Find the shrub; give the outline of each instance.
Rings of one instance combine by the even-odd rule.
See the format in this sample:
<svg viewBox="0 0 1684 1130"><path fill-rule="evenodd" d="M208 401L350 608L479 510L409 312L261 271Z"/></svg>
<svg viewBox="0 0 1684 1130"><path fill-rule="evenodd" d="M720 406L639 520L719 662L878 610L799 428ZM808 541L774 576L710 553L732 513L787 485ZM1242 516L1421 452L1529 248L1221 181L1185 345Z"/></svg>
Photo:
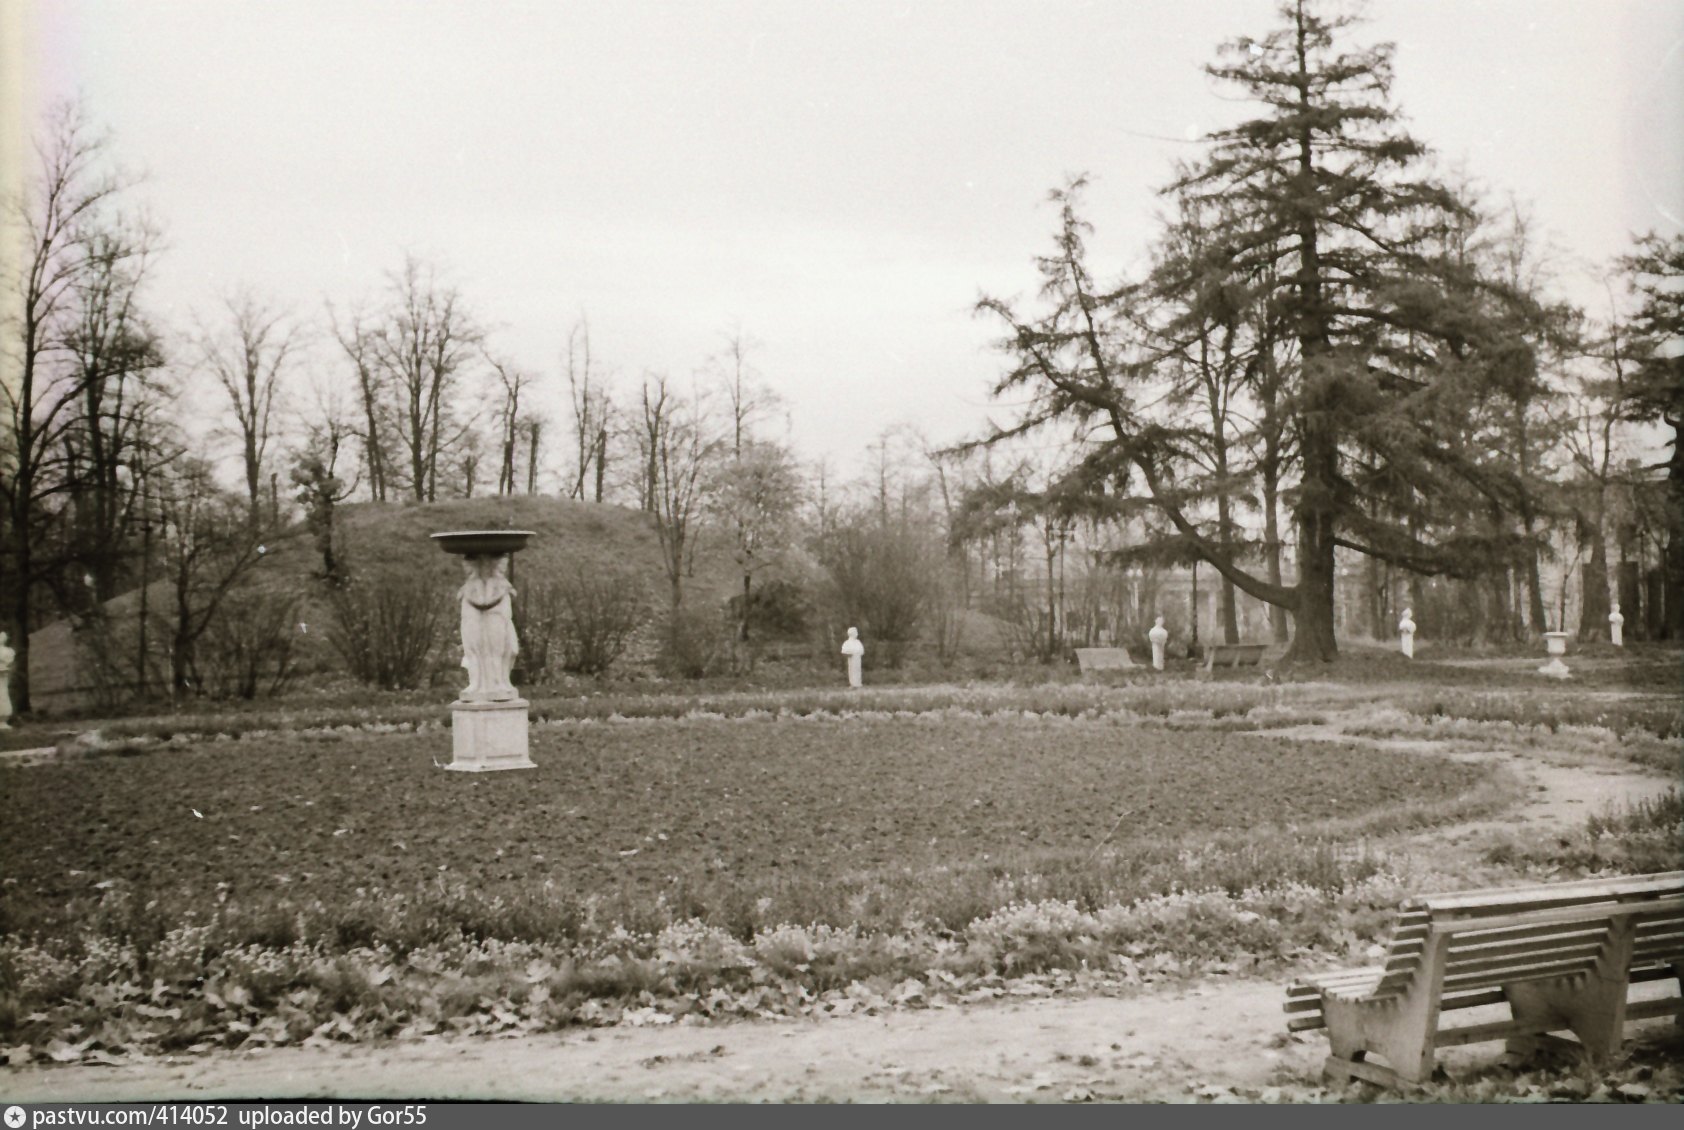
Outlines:
<svg viewBox="0 0 1684 1130"><path fill-rule="evenodd" d="M800 639L807 634L811 605L802 587L785 579L773 579L755 586L749 601L748 622L751 638L786 640ZM739 594L730 599L728 609L730 617L740 623L743 618L743 597Z"/></svg>
<svg viewBox="0 0 1684 1130"><path fill-rule="evenodd" d="M625 573L597 573L578 567L556 580L528 581L516 592L515 614L520 643L520 664L531 678L555 668L581 675L603 675L624 653L634 634L648 618L647 598L639 581Z"/></svg>
<svg viewBox="0 0 1684 1130"><path fill-rule="evenodd" d="M670 613L663 633L660 666L664 674L684 678L702 678L719 672L727 666L731 658L733 638L725 619L716 611L681 606Z"/></svg>
<svg viewBox="0 0 1684 1130"><path fill-rule="evenodd" d="M106 615L104 607L96 605L95 613L72 621L72 639L76 660L76 670L84 681L84 687L96 709L114 714L133 700L136 688L136 639L131 626Z"/></svg>
<svg viewBox="0 0 1684 1130"><path fill-rule="evenodd" d="M290 684L295 673L295 647L300 597L296 592L247 586L226 597L210 623L197 651L206 688L214 697L251 699L278 694Z"/></svg>
<svg viewBox="0 0 1684 1130"><path fill-rule="evenodd" d="M345 583L326 588L332 618L327 637L353 677L364 683L387 689L413 688L425 683L444 617L445 588L435 575L424 569L389 567L376 572L360 571Z"/></svg>
<svg viewBox="0 0 1684 1130"><path fill-rule="evenodd" d="M558 583L561 620L561 661L563 669L573 673L592 675L603 673L623 655L631 638L648 617L647 598L640 583L628 575L616 573L595 574L582 568Z"/></svg>
<svg viewBox="0 0 1684 1130"><path fill-rule="evenodd" d="M855 626L879 648L877 654L891 667L899 667L908 646L916 639L929 611L936 554L926 530L908 521L890 523L865 514L826 532L817 545L819 559L831 581L830 625L839 641L845 627Z"/></svg>

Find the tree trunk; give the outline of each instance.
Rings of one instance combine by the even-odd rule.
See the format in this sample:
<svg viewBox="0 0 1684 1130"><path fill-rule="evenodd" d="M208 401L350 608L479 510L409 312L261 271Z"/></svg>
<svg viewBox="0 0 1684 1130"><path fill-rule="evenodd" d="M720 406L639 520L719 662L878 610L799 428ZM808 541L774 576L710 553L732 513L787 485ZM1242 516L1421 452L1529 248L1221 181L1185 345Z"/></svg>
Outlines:
<svg viewBox="0 0 1684 1130"><path fill-rule="evenodd" d="M1045 539L1047 615L1047 641L1046 662L1052 662L1057 653L1057 616L1055 574L1055 542L1049 531Z"/></svg>
<svg viewBox="0 0 1684 1130"><path fill-rule="evenodd" d="M750 641L751 574L745 570L742 579L742 612L740 622L740 641L746 644Z"/></svg>
<svg viewBox="0 0 1684 1130"><path fill-rule="evenodd" d="M607 440L607 432L605 427L598 432L596 456L594 501L600 504L604 499L604 487Z"/></svg>
<svg viewBox="0 0 1684 1130"><path fill-rule="evenodd" d="M1371 637L1378 641L1386 641L1391 635L1385 598L1386 580L1381 562L1377 557L1370 555L1364 557L1364 573L1367 628Z"/></svg>
<svg viewBox="0 0 1684 1130"><path fill-rule="evenodd" d="M1301 527L1297 603L1294 611L1295 633L1286 658L1288 662L1330 662L1338 655L1335 634L1335 549L1331 536L1318 529Z"/></svg>
<svg viewBox="0 0 1684 1130"><path fill-rule="evenodd" d="M1599 525L1589 531L1591 539L1589 560L1581 567L1581 612L1578 635L1580 641L1586 642L1605 639L1610 611L1608 562L1603 532Z"/></svg>
<svg viewBox="0 0 1684 1130"><path fill-rule="evenodd" d="M1528 554L1526 563L1527 613L1527 630L1534 635L1540 635L1547 630L1547 615L1544 602L1539 563L1540 553L1535 546ZM1526 521L1526 532L1529 538L1532 534L1532 522L1529 517Z"/></svg>
<svg viewBox="0 0 1684 1130"><path fill-rule="evenodd" d="M1337 452L1326 425L1315 416L1330 413L1330 392L1323 387L1315 398L1319 403L1310 405L1301 428L1303 477L1296 516L1298 550L1294 637L1286 657L1286 662L1330 662L1336 657L1335 616L1336 553L1332 495L1336 481Z"/></svg>
<svg viewBox="0 0 1684 1130"><path fill-rule="evenodd" d="M1239 643L1236 596L1236 590L1231 580L1223 576L1218 595L1219 613L1224 644L1235 644ZM1233 557L1233 535L1230 499L1224 494L1218 497L1218 521L1223 553ZM1218 451L1218 463L1221 474L1226 478L1226 461L1225 452Z"/></svg>
<svg viewBox="0 0 1684 1130"><path fill-rule="evenodd" d="M1684 639L1684 443L1675 438L1669 465L1666 499L1666 522L1667 542L1664 552L1664 638L1675 641ZM1676 427L1678 421L1670 420Z"/></svg>
<svg viewBox="0 0 1684 1130"><path fill-rule="evenodd" d="M1278 510L1278 482L1272 468L1266 467L1264 479L1265 535L1264 553L1267 579L1273 585L1282 585L1282 548L1280 538ZM1273 641L1277 644L1287 644L1291 637L1289 625L1290 612L1285 608L1271 603L1268 610Z"/></svg>

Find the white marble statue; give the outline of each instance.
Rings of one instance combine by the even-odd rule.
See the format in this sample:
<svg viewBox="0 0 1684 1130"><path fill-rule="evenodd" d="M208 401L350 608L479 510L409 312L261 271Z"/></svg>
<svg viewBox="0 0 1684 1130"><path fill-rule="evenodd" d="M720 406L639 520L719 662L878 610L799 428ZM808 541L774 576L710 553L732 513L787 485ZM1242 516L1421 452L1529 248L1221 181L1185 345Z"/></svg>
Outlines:
<svg viewBox="0 0 1684 1130"><path fill-rule="evenodd" d="M847 675L850 687L859 689L862 685L862 659L865 647L858 637L858 628L850 627L847 632L847 638L841 647L841 654L847 657Z"/></svg>
<svg viewBox="0 0 1684 1130"><path fill-rule="evenodd" d="M1620 611L1619 603L1614 603L1608 618L1609 624L1610 638L1613 645L1617 647L1623 647L1623 628L1624 618Z"/></svg>
<svg viewBox="0 0 1684 1130"><path fill-rule="evenodd" d="M10 729L9 719L13 711L9 690L10 675L15 661L15 651L8 645L8 634L0 631L0 730Z"/></svg>
<svg viewBox="0 0 1684 1130"><path fill-rule="evenodd" d="M1164 670L1167 644L1169 634L1164 623L1164 616L1158 615L1154 625L1147 633L1151 646L1152 654L1152 665L1157 670Z"/></svg>
<svg viewBox="0 0 1684 1130"><path fill-rule="evenodd" d="M507 576L507 556L468 556L463 559L467 578L459 591L461 613L462 665L468 672L469 683L459 696L462 702L494 702L515 700L519 695L509 679L519 646L512 618L512 598L515 591Z"/></svg>
<svg viewBox="0 0 1684 1130"><path fill-rule="evenodd" d="M1412 618L1412 610L1407 608L1403 612L1398 627L1400 638L1400 651L1406 658L1413 658L1414 650L1414 638L1417 626Z"/></svg>

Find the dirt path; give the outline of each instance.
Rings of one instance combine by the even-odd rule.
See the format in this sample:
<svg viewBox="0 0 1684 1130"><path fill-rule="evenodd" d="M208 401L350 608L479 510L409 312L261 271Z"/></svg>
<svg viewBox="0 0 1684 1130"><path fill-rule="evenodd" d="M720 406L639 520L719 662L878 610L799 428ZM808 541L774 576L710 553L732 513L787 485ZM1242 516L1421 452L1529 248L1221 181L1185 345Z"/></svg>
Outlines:
<svg viewBox="0 0 1684 1130"><path fill-rule="evenodd" d="M118 1066L34 1066L0 1072L0 1092L7 1101L31 1102L304 1097L642 1101L1083 1101L1113 1099L1189 1101L1240 1095L1267 1100L1314 1098L1324 1038L1290 1039L1283 1028L1281 981L1219 980L1147 990L1126 997L1032 999L820 1020L587 1030L510 1039L432 1040L390 1045L271 1049L176 1058ZM1526 801L1500 819L1434 831L1437 842L1469 849L1487 833L1521 824L1534 832L1560 832L1579 826L1589 812L1661 793L1676 782L1631 766L1527 751L1452 754L1502 764L1526 782ZM1488 1045L1450 1052L1448 1064L1489 1061L1495 1049Z"/></svg>

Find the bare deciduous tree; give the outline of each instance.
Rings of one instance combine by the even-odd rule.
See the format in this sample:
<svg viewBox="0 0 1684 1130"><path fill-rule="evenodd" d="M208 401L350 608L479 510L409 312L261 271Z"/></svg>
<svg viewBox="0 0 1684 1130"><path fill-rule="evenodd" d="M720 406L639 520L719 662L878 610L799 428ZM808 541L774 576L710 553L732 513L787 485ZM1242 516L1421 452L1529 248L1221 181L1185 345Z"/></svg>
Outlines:
<svg viewBox="0 0 1684 1130"><path fill-rule="evenodd" d="M415 501L433 501L437 499L440 457L461 442L473 424L453 417L454 399L466 365L479 351L486 335L455 288L441 283L434 267L409 254L400 270L387 274L389 304L370 329L373 360L383 371L396 403L396 433L407 460L408 488Z"/></svg>
<svg viewBox="0 0 1684 1130"><path fill-rule="evenodd" d="M608 446L613 408L611 395L604 379L594 366L588 323L582 316L569 333L566 367L576 446L575 470L569 492L571 497L582 500L587 497L587 486L594 484L594 501L601 503L604 499Z"/></svg>
<svg viewBox="0 0 1684 1130"><path fill-rule="evenodd" d="M356 433L363 449L363 463L371 500L384 502L388 497L390 456L386 449L388 434L384 371L377 365L372 334L367 317L362 311L354 311L342 320L329 305L329 314L334 336L355 371L358 400L361 413L361 429Z"/></svg>
<svg viewBox="0 0 1684 1130"><path fill-rule="evenodd" d="M674 393L665 375L647 375L641 393L641 440L646 467L645 508L653 515L669 582L671 607L676 611L682 603L684 579L693 575L704 473L720 444L713 438L705 409L699 396L683 397Z"/></svg>
<svg viewBox="0 0 1684 1130"><path fill-rule="evenodd" d="M221 327L199 326L196 342L204 363L226 395L233 416L235 437L238 442L250 510L255 518L259 512L264 474L284 368L299 343L299 330L280 312L246 290L224 297Z"/></svg>
<svg viewBox="0 0 1684 1130"><path fill-rule="evenodd" d="M13 701L20 713L31 708L28 672L34 598L45 575L36 553L51 498L70 488L53 464L62 454L62 438L74 415L79 393L77 366L66 362L66 318L74 318L79 289L101 271L101 256L117 254L112 243L101 238L122 230L125 222L112 211L132 179L109 168L110 141L90 123L78 104L55 106L33 144L36 171L17 198L7 201L6 234L18 254L7 262L4 344L10 376L0 384L6 426L0 440L1 545L8 566L0 580L17 657L13 672Z"/></svg>
<svg viewBox="0 0 1684 1130"><path fill-rule="evenodd" d="M709 491L711 507L732 537L732 554L741 574L742 595L738 639L749 641L754 577L775 563L794 540L795 522L805 490L801 475L790 453L780 445L751 441L720 466L712 478Z"/></svg>

